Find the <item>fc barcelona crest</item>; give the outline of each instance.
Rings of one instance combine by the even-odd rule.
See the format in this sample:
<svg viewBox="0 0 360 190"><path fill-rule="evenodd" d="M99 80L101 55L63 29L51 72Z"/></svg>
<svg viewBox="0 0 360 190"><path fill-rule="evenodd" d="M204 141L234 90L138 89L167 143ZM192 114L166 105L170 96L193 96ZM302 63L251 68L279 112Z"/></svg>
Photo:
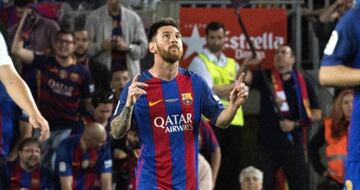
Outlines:
<svg viewBox="0 0 360 190"><path fill-rule="evenodd" d="M63 79L67 77L67 72L64 70L60 70L59 73L60 78Z"/></svg>
<svg viewBox="0 0 360 190"><path fill-rule="evenodd" d="M186 105L188 105L192 104L193 100L192 94L190 93L183 93L181 94L182 98L182 102Z"/></svg>

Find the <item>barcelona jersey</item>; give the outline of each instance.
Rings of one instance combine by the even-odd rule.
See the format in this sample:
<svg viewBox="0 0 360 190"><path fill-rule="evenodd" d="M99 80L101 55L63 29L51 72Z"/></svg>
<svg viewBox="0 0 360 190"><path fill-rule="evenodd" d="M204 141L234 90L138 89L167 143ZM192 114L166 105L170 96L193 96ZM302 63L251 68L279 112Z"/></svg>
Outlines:
<svg viewBox="0 0 360 190"><path fill-rule="evenodd" d="M324 57L322 61L322 66L327 66L343 64L344 65L353 68L360 69L360 6L357 4L354 8L350 9L339 21L324 51ZM360 190L360 119L360 86L356 86L355 92L351 122L349 130L348 151L346 168L345 185L347 190L351 190L353 189ZM358 0L357 3L360 3Z"/></svg>
<svg viewBox="0 0 360 190"><path fill-rule="evenodd" d="M140 96L134 106L133 113L133 121L141 142L141 151L136 170L136 183L137 189L143 190L156 189L191 190L198 189L197 163L199 126L202 114L215 123L219 115L224 108L220 100L200 77L184 69L180 68L178 73L175 79L168 81L162 80L151 75L149 71L142 72L138 80L149 85L145 89L146 95ZM120 114L125 105L128 92L129 82L122 92L115 114Z"/></svg>

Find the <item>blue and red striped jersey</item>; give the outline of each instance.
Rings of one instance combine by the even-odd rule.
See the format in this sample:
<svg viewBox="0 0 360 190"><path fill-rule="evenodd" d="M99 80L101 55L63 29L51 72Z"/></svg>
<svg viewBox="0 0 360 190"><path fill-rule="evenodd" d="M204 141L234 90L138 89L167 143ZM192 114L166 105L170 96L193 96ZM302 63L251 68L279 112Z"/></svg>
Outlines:
<svg viewBox="0 0 360 190"><path fill-rule="evenodd" d="M167 81L154 77L147 71L143 72L139 77L139 81L147 83L146 94L139 97L134 107L133 116L133 121L141 142L141 151L136 170L136 185L138 189L198 189L197 162L199 125L202 114L215 123L220 113L224 108L220 100L200 77L184 69L180 68L178 74L174 80ZM115 115L119 114L124 109L130 83L130 81L123 90L116 110Z"/></svg>
<svg viewBox="0 0 360 190"><path fill-rule="evenodd" d="M33 65L41 71L39 99L39 108L41 112L48 121L52 130L68 128L72 128L72 124L79 122L79 110L80 100L83 99L89 98L94 89L89 71L82 65L77 64L63 67L55 60L55 57L47 57L49 56L35 54Z"/></svg>
<svg viewBox="0 0 360 190"><path fill-rule="evenodd" d="M13 145L13 142L14 134L17 118L19 114L19 109L10 97L7 92L4 86L0 82L0 156L6 156L9 154L11 146Z"/></svg>
<svg viewBox="0 0 360 190"><path fill-rule="evenodd" d="M73 176L73 189L82 190L86 190L95 189L100 187L100 178L102 173L112 173L112 163L111 152L109 144L107 143L99 150L91 149L84 152L81 146L80 139L82 135L74 135L62 141L58 148L56 153L55 168L55 172L57 176ZM58 183L56 188L61 189L60 185Z"/></svg>
<svg viewBox="0 0 360 190"><path fill-rule="evenodd" d="M341 64L352 68L359 69L360 67L360 4L356 4L355 7L346 12L345 16L342 16L332 34L324 51L324 56L321 63L323 67L330 66L339 65ZM355 87L354 101L353 104L353 110L348 135L349 133L348 142L348 152L347 159L350 161L360 161L360 153L359 149L360 145L360 108L359 110L360 102L360 87L359 85Z"/></svg>
<svg viewBox="0 0 360 190"><path fill-rule="evenodd" d="M215 134L212 128L211 129L211 124L207 121L202 120L200 123L200 131L201 141L202 147L201 148L206 151L206 152L211 154L212 153L216 150L215 149L219 147L219 144Z"/></svg>
<svg viewBox="0 0 360 190"><path fill-rule="evenodd" d="M51 189L52 185L51 181L45 173L40 171L42 170L39 167L31 171L28 171L24 169L20 166L20 162L16 162L12 164L9 164L10 176L9 185L9 189L22 189L22 188L30 190L36 190Z"/></svg>

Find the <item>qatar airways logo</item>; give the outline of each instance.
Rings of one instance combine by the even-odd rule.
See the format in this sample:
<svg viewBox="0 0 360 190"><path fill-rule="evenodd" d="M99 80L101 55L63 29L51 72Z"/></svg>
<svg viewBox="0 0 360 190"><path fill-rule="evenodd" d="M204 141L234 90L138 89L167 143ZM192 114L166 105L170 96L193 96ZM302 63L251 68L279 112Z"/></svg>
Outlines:
<svg viewBox="0 0 360 190"><path fill-rule="evenodd" d="M51 79L48 82L48 86L51 88L54 93L66 96L71 97L74 89L74 87L66 85L62 83L55 81Z"/></svg>
<svg viewBox="0 0 360 190"><path fill-rule="evenodd" d="M191 131L193 130L192 115L191 113L186 113L188 114L180 114L167 116L166 118L162 117L156 117L153 121L154 126L158 128L161 128L165 130L165 133L171 133L178 132Z"/></svg>
<svg viewBox="0 0 360 190"><path fill-rule="evenodd" d="M257 53L260 55L265 57L265 50L274 50L278 48L282 44L286 41L283 36L278 36L271 32L264 32L256 36L250 36L250 40L251 40ZM246 41L246 38L244 34L230 36L230 31L226 31L225 44L224 43L225 48L232 48L235 52L235 59L242 59L248 57L252 55L252 53L248 44ZM199 26L202 27L202 24L193 24L192 32L190 37L183 37L183 41L188 46L184 55L184 60L190 56L194 53L201 53L205 44L206 44L205 36L201 37L199 31ZM192 26L187 26L190 27Z"/></svg>

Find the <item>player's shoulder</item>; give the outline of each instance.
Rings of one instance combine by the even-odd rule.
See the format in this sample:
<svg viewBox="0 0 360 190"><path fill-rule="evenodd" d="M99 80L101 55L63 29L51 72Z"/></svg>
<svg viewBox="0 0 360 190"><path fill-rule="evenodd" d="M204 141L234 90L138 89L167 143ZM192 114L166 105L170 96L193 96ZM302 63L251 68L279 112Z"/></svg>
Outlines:
<svg viewBox="0 0 360 190"><path fill-rule="evenodd" d="M358 28L360 28L359 24L360 22L360 5L358 5L351 9L346 12L341 18L338 23L338 28L350 27L354 26Z"/></svg>
<svg viewBox="0 0 360 190"><path fill-rule="evenodd" d="M192 80L197 81L195 82L199 81L203 81L202 77L201 77L197 74L194 73L194 72L184 68L180 67L179 70L179 74L180 74L189 78Z"/></svg>

